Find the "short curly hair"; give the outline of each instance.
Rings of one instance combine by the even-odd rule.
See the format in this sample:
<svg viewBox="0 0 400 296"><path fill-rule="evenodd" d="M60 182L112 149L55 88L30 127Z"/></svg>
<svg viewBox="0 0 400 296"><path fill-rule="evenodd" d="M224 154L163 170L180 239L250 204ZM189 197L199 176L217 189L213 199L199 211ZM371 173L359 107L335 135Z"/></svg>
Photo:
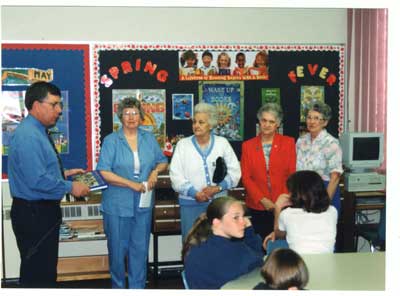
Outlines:
<svg viewBox="0 0 400 296"><path fill-rule="evenodd" d="M208 116L208 124L212 127L210 128L214 128L216 127L218 122L217 115L217 111L215 106L207 103L202 102L197 104L196 104L194 108L194 114L199 113L206 113Z"/></svg>
<svg viewBox="0 0 400 296"><path fill-rule="evenodd" d="M325 121L329 121L331 119L332 115L331 107L327 104L323 102L314 102L305 106L305 114L308 115L309 111L314 111L320 113Z"/></svg>
<svg viewBox="0 0 400 296"><path fill-rule="evenodd" d="M137 98L133 97L124 97L118 105L117 114L118 118L122 121L123 114L123 110L127 108L137 108L139 111L140 116L141 120L144 120L144 117L145 113L142 108L141 105L141 103Z"/></svg>

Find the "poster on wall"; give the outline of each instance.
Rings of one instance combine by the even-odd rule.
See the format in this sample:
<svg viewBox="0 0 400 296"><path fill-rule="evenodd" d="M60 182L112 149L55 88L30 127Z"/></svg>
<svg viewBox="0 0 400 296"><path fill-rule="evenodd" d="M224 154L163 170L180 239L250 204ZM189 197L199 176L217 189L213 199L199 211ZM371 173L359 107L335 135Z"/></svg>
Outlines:
<svg viewBox="0 0 400 296"><path fill-rule="evenodd" d="M27 87L37 81L51 82L60 88L62 96L63 108L62 115L58 121L56 126L52 128L51 134L66 169L75 168L92 169L92 157L91 118L89 76L89 46L77 44L28 44L2 43L2 88L3 94L1 100L2 128L3 132L2 163L2 177L7 178L8 145L10 137L20 121L28 114L24 106L24 96Z"/></svg>
<svg viewBox="0 0 400 296"><path fill-rule="evenodd" d="M243 99L244 87L242 81L228 82L207 82L199 82L199 97L201 101L211 104L216 106L217 112L218 122L217 126L214 130L215 134L225 137L230 141L239 141L243 140Z"/></svg>
<svg viewBox="0 0 400 296"><path fill-rule="evenodd" d="M185 81L198 80L221 80L225 81L234 80L269 80L268 69L268 54L266 50L254 51L217 51L208 49L201 51L195 51L191 49L179 52L179 80Z"/></svg>
<svg viewBox="0 0 400 296"><path fill-rule="evenodd" d="M172 94L172 119L175 120L190 120L193 116L193 94Z"/></svg>
<svg viewBox="0 0 400 296"><path fill-rule="evenodd" d="M278 88L262 88L261 91L261 103L262 105L266 103L275 103L280 105L280 89Z"/></svg>
<svg viewBox="0 0 400 296"><path fill-rule="evenodd" d="M193 105L203 100L211 100L218 101L220 114L220 123L215 132L227 137L239 158L241 151L241 141L255 136L257 119L256 114L263 101L279 102L283 109L284 127L281 123L280 132L297 139L301 131L300 114L302 86L323 86L325 102L332 108L332 117L326 129L336 137L343 130L344 114L344 60L345 54L344 45L282 44L187 44L165 43L99 43L93 45L93 105L95 156L99 155L102 139L113 131L112 104L112 90L161 89L165 90L165 125L169 143L177 135L188 136L192 134L192 126L190 120L183 120L188 116L183 104L175 105L174 94L193 94ZM232 84L239 84L239 90L229 95L227 91ZM222 92L204 95L203 90L212 90L213 85ZM264 71L259 63L266 63L267 77L263 77L257 69ZM263 62L255 62L262 59L263 55L267 57Z"/></svg>
<svg viewBox="0 0 400 296"><path fill-rule="evenodd" d="M307 114L305 113L307 106L311 105L317 102L325 102L324 95L324 86L318 86L302 85L301 88L301 94L300 103L301 101L300 107L301 105L300 112L300 121L301 123L305 123Z"/></svg>
<svg viewBox="0 0 400 296"><path fill-rule="evenodd" d="M113 121L113 130L116 131L122 126L117 114L118 105L124 97L133 97L139 99L141 102L141 106L144 112L144 118L141 123L140 128L153 133L161 148L164 148L166 136L165 113L166 108L165 105L166 100L165 97L165 90L153 89L112 89Z"/></svg>

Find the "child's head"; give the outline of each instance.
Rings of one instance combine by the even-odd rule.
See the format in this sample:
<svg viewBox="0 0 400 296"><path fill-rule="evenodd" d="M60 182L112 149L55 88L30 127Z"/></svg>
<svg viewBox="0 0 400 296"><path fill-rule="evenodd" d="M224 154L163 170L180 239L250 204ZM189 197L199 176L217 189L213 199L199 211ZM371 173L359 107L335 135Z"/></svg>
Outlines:
<svg viewBox="0 0 400 296"><path fill-rule="evenodd" d="M306 171L299 171L294 173L288 178L287 183L287 187L291 195L292 207L298 208L302 208L308 212L319 213L323 212L327 210L330 204L330 200L324 183L322 179L319 174L313 171Z"/></svg>
<svg viewBox="0 0 400 296"><path fill-rule="evenodd" d="M268 62L268 56L266 51L264 50L262 51L260 51L256 54L254 62L254 67L259 67L266 66Z"/></svg>
<svg viewBox="0 0 400 296"><path fill-rule="evenodd" d="M282 249L274 249L268 256L261 270L261 274L269 288L279 290L287 290L304 289L308 282L309 278L309 273L306 265L301 256L291 249Z"/></svg>
<svg viewBox="0 0 400 296"><path fill-rule="evenodd" d="M197 57L195 53L191 50L186 50L182 55L180 61L181 59L181 65L187 67L193 67L197 65Z"/></svg>
<svg viewBox="0 0 400 296"><path fill-rule="evenodd" d="M231 64L231 59L229 55L227 53L223 52L218 55L217 62L219 68L229 68Z"/></svg>
<svg viewBox="0 0 400 296"><path fill-rule="evenodd" d="M213 59L213 56L211 52L207 50L203 52L202 56L202 60L203 64L205 67L209 67Z"/></svg>
<svg viewBox="0 0 400 296"><path fill-rule="evenodd" d="M246 223L245 218L245 210L242 202L232 197L227 196L215 199L211 202L207 209L207 217L208 221L211 225L212 231L215 235L217 235L228 238L241 238L244 236L244 232Z"/></svg>
<svg viewBox="0 0 400 296"><path fill-rule="evenodd" d="M236 238L240 238L244 236L244 227L243 223L245 211L244 206L240 201L232 197L224 196L213 200L208 206L206 213L201 214L195 221L184 242L182 252L182 258L184 259L187 253L192 246L199 245L201 242L206 241L210 234L218 235L230 238L234 237Z"/></svg>
<svg viewBox="0 0 400 296"><path fill-rule="evenodd" d="M236 59L235 61L239 68L244 68L246 62L246 58L244 53L240 52L236 54Z"/></svg>

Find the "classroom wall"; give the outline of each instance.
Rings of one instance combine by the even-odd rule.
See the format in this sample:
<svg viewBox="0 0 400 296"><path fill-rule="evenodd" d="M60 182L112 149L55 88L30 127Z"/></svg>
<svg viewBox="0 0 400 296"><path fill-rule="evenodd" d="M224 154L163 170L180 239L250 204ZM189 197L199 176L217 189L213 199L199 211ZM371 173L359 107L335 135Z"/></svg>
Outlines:
<svg viewBox="0 0 400 296"><path fill-rule="evenodd" d="M36 40L45 41L49 40L80 41L133 41L158 42L245 43L346 43L346 9L336 9L322 8L318 9L278 8L164 8L142 7L11 7L2 7L2 40Z"/></svg>
<svg viewBox="0 0 400 296"><path fill-rule="evenodd" d="M296 43L319 44L346 44L347 38L347 9L343 8L334 9L330 8L207 8L183 7L179 8L159 7L91 7L1 6L1 26L2 40L13 41L60 42L119 41L149 42L158 43L168 42L175 43L233 43L237 44L254 43ZM346 115L351 122L354 117L353 104L345 102L348 111Z"/></svg>

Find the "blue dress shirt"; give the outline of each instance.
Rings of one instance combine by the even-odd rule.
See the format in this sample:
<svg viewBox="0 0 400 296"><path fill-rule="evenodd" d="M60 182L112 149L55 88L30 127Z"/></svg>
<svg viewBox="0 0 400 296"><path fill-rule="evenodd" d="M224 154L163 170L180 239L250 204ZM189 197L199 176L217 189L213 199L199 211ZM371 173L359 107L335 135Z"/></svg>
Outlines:
<svg viewBox="0 0 400 296"><path fill-rule="evenodd" d="M20 124L15 131L11 138L8 159L8 173L11 196L31 200L58 200L62 199L64 195L72 190L72 182L64 180L61 174L58 161L57 156L46 134L46 127L32 115L28 115Z"/></svg>

